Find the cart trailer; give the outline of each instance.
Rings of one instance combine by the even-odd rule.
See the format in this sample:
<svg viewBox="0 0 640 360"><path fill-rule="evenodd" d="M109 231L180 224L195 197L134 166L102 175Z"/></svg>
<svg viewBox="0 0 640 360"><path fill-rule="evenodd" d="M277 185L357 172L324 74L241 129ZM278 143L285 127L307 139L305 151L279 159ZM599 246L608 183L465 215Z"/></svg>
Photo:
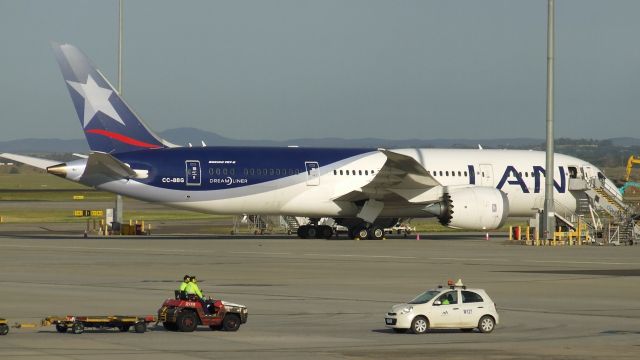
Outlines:
<svg viewBox="0 0 640 360"><path fill-rule="evenodd" d="M153 315L137 316L124 315L104 316L75 316L69 315L65 317L59 317L53 316L43 319L42 326L55 325L57 332L64 333L70 330L75 334L79 334L83 333L85 328L94 328L99 329L112 328L116 328L123 332L128 332L132 326L137 334L146 332L148 323L157 321Z"/></svg>

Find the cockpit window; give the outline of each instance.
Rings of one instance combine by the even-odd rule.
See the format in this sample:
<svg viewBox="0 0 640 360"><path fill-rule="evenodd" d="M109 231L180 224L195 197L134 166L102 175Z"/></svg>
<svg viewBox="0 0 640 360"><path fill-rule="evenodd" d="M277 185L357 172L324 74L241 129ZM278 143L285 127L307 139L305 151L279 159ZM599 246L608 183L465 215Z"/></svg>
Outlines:
<svg viewBox="0 0 640 360"><path fill-rule="evenodd" d="M439 294L440 292L441 291L433 290L429 290L419 295L408 303L411 304L423 304L429 301Z"/></svg>

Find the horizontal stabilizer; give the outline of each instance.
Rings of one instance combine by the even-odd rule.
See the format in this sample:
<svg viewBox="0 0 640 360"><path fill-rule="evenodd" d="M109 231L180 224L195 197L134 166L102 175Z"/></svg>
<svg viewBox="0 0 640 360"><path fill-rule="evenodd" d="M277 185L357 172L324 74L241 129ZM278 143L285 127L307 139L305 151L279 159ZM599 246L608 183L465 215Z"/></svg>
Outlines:
<svg viewBox="0 0 640 360"><path fill-rule="evenodd" d="M41 169L45 169L48 167L56 165L60 163L60 161L57 161L32 157L21 155L9 153L1 153L0 157L15 161L21 163Z"/></svg>
<svg viewBox="0 0 640 360"><path fill-rule="evenodd" d="M83 175L83 179L97 177L106 178L114 180L121 179L129 179L137 177L137 173L128 166L111 155L104 153L95 152L90 154L87 160L86 168Z"/></svg>

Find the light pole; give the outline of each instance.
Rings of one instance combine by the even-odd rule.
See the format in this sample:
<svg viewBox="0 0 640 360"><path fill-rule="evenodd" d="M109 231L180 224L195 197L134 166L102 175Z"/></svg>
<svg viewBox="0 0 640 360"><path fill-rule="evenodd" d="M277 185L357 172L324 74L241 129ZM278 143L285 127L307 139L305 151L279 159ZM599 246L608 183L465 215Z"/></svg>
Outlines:
<svg viewBox="0 0 640 360"><path fill-rule="evenodd" d="M553 105L554 95L553 91L554 75L554 39L555 35L554 28L555 6L554 0L548 0L548 18L547 41L547 103L546 126L546 143L545 198L543 219L544 239L553 239L555 228L554 183L554 142L553 121L554 109Z"/></svg>

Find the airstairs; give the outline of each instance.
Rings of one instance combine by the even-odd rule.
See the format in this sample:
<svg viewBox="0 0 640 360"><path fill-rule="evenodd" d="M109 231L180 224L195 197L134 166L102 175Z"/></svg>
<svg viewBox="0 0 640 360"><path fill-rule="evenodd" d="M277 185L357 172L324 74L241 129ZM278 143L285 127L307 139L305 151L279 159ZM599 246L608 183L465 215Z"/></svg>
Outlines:
<svg viewBox="0 0 640 360"><path fill-rule="evenodd" d="M625 203L622 196L617 188L600 176L594 176L590 178L586 177L582 179L576 178L569 179L569 189L577 199L576 210L572 212L556 202L556 213L557 223L575 231L578 218L583 218L592 239L600 244L609 244L618 245L627 244L631 245L637 242L640 236L640 225L635 221L639 210L630 204Z"/></svg>

